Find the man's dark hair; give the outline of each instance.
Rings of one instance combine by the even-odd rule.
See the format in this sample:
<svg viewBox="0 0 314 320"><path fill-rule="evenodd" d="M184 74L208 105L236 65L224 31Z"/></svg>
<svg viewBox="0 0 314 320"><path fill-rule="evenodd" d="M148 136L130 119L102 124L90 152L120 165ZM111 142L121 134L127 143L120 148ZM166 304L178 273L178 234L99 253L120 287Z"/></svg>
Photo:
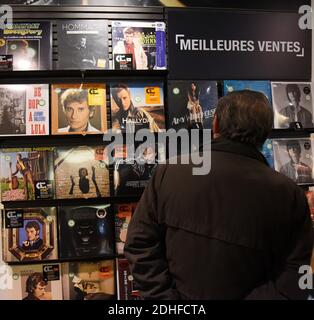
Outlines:
<svg viewBox="0 0 314 320"><path fill-rule="evenodd" d="M126 84L120 83L121 84L114 85L111 89L111 91L112 97L115 102L120 109L122 108L122 104L120 98L118 97L118 93L122 91L122 90L126 90L130 95L130 90L128 86Z"/></svg>
<svg viewBox="0 0 314 320"><path fill-rule="evenodd" d="M273 114L268 99L263 93L249 90L230 92L229 94L219 100L215 113L217 117L220 135L227 139L252 145L256 147L261 147L272 129L273 119Z"/></svg>
<svg viewBox="0 0 314 320"><path fill-rule="evenodd" d="M26 292L30 294L33 293L39 283L43 286L45 286L49 283L48 282L44 280L43 275L42 273L37 272L30 274L26 281Z"/></svg>
<svg viewBox="0 0 314 320"><path fill-rule="evenodd" d="M41 230L40 229L39 223L35 221L30 221L26 224L25 229L25 230L28 229L33 228L37 231Z"/></svg>
<svg viewBox="0 0 314 320"><path fill-rule="evenodd" d="M290 92L294 92L296 94L296 98L299 102L300 101L301 93L300 89L298 85L294 83L290 83L286 85L286 93L289 100L290 101L291 101L288 94Z"/></svg>
<svg viewBox="0 0 314 320"><path fill-rule="evenodd" d="M299 142L295 140L289 140L288 142L287 140L286 147L287 151L289 151L289 149L295 149L300 155L301 153L301 147Z"/></svg>

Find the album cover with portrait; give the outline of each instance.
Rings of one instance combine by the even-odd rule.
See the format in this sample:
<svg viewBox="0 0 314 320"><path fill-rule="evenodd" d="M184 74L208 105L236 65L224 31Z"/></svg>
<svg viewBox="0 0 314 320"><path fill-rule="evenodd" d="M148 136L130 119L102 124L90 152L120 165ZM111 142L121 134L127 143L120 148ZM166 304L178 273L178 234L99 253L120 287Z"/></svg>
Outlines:
<svg viewBox="0 0 314 320"><path fill-rule="evenodd" d="M84 262L71 262L62 264L62 274L63 294L64 300L111 300L115 298L115 264L114 260L104 260L106 261Z"/></svg>
<svg viewBox="0 0 314 320"><path fill-rule="evenodd" d="M117 146L115 149L114 178L114 191L116 196L123 195L133 196L141 195L153 174L157 165L165 160L165 146L162 144L143 144L137 146L135 153L124 146Z"/></svg>
<svg viewBox="0 0 314 320"><path fill-rule="evenodd" d="M268 99L271 106L272 104L271 84L270 81L250 80L225 80L223 85L223 89L224 95L226 95L234 91L247 90L257 91L263 93Z"/></svg>
<svg viewBox="0 0 314 320"><path fill-rule="evenodd" d="M130 271L130 269L129 264L127 260L128 259L118 258L116 262L117 268L117 290L118 300L142 300L140 296L140 293L132 275Z"/></svg>
<svg viewBox="0 0 314 320"><path fill-rule="evenodd" d="M163 87L163 83L110 83L111 106L112 128L114 132L121 132L134 133L141 129L146 129L152 132L158 132L166 130L165 129L164 98Z"/></svg>
<svg viewBox="0 0 314 320"><path fill-rule="evenodd" d="M17 22L13 20L12 28L11 29L7 26L0 29L0 55L13 55L13 70L24 70L28 71L35 70L47 70L51 69L52 55L52 40L51 21L33 21Z"/></svg>
<svg viewBox="0 0 314 320"><path fill-rule="evenodd" d="M18 136L45 135L49 135L49 85L45 84L27 84L25 85L16 84L12 85L0 85L0 136Z"/></svg>
<svg viewBox="0 0 314 320"><path fill-rule="evenodd" d="M166 69L166 27L164 22L124 21L112 21L113 68L120 70L151 70Z"/></svg>
<svg viewBox="0 0 314 320"><path fill-rule="evenodd" d="M0 167L1 189L1 195L2 201L38 200L45 199L53 199L55 193L53 161L53 147L39 147L35 148L16 148L0 149Z"/></svg>
<svg viewBox="0 0 314 320"><path fill-rule="evenodd" d="M70 259L80 257L100 257L114 254L114 220L113 215L110 210L110 204L105 205L96 205L72 206L63 206L58 208L59 239L60 247L60 258Z"/></svg>
<svg viewBox="0 0 314 320"><path fill-rule="evenodd" d="M57 51L58 52L57 69L75 69L79 70L98 69L109 69L108 38L108 24L106 20L61 20L57 22L57 36L58 40Z"/></svg>
<svg viewBox="0 0 314 320"><path fill-rule="evenodd" d="M260 151L262 151L261 152L265 158L268 164L271 168L274 168L274 161L273 146L272 139L266 139L266 140L263 145Z"/></svg>
<svg viewBox="0 0 314 320"><path fill-rule="evenodd" d="M212 81L201 80L199 81L168 81L168 107L167 111L168 128L173 128L177 130L182 128L187 129L212 129L212 123L218 99L217 81Z"/></svg>
<svg viewBox="0 0 314 320"><path fill-rule="evenodd" d="M106 99L106 85L99 83L86 83L84 84L55 84L51 86L52 121L52 134L60 135L69 134L99 134L105 132L107 128Z"/></svg>
<svg viewBox="0 0 314 320"><path fill-rule="evenodd" d="M20 262L53 260L58 258L56 207L51 207L41 208L37 208L19 208L5 209L2 223L3 243L3 257L5 262L22 261Z"/></svg>
<svg viewBox="0 0 314 320"><path fill-rule="evenodd" d="M271 82L274 116L274 128L284 129L285 128L313 128L313 104L311 87L311 83L307 82Z"/></svg>
<svg viewBox="0 0 314 320"><path fill-rule="evenodd" d="M59 147L54 149L54 164L56 196L57 199L80 198L97 198L109 196L110 194L109 174L106 150L104 146L81 146L79 147Z"/></svg>
<svg viewBox="0 0 314 320"><path fill-rule="evenodd" d="M137 203L125 203L123 204L117 204L115 208L115 234L116 252L119 256L124 254L124 247L127 235L127 231L129 223L134 212L136 208Z"/></svg>
<svg viewBox="0 0 314 320"><path fill-rule="evenodd" d="M276 170L285 175L294 181L298 184L310 184L314 183L313 174L313 161L311 141L310 138L292 138L290 139L274 139L273 142L274 162L275 170Z"/></svg>
<svg viewBox="0 0 314 320"><path fill-rule="evenodd" d="M61 272L61 265L57 263L51 264L48 263L44 264L38 264L16 265L6 266L4 271L1 275L3 280L2 284L6 285L6 289L0 291L0 300L32 300L36 301L41 300L63 300Z"/></svg>

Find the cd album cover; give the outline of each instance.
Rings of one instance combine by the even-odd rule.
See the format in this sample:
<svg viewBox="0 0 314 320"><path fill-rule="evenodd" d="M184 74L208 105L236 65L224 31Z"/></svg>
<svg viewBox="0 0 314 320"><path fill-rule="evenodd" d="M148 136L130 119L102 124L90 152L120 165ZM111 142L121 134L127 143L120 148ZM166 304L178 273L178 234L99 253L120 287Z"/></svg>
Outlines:
<svg viewBox="0 0 314 320"><path fill-rule="evenodd" d="M114 189L115 195L140 195L144 190L154 172L154 170L159 162L165 161L165 148L163 144L150 145L144 145L144 144L138 147L138 154L133 155L127 150L126 146L118 146L115 150L114 180Z"/></svg>
<svg viewBox="0 0 314 320"><path fill-rule="evenodd" d="M159 132L165 130L164 100L163 87L163 83L112 83L110 87L111 99L111 105L112 127L115 132L119 131L133 133L141 129L148 129L152 132Z"/></svg>
<svg viewBox="0 0 314 320"><path fill-rule="evenodd" d="M116 263L117 265L117 288L118 300L141 300L140 293L134 281L134 279L130 272L129 264L128 263L127 259L118 258Z"/></svg>
<svg viewBox="0 0 314 320"><path fill-rule="evenodd" d="M33 84L31 85L0 85L0 136L23 135L49 135L49 86L46 84Z"/></svg>
<svg viewBox="0 0 314 320"><path fill-rule="evenodd" d="M271 86L270 81L253 81L249 80L245 81L239 80L225 80L224 83L224 95L226 95L229 93L234 91L247 90L257 91L262 93L268 98L270 105L272 105L272 101Z"/></svg>
<svg viewBox="0 0 314 320"><path fill-rule="evenodd" d="M311 83L305 83L271 82L274 114L274 128L313 128L313 111L311 87Z"/></svg>
<svg viewBox="0 0 314 320"><path fill-rule="evenodd" d="M106 99L106 85L94 83L95 84L54 84L51 89L52 109L52 134L99 134L107 130Z"/></svg>
<svg viewBox="0 0 314 320"><path fill-rule="evenodd" d="M14 22L11 29L8 28L0 29L0 40L1 44L0 49L0 55L13 55L13 70L47 70L51 69L51 60L52 62L51 53L51 21L30 21L28 22Z"/></svg>
<svg viewBox="0 0 314 320"><path fill-rule="evenodd" d="M8 278L6 282L7 286L6 290L0 290L0 300L63 300L62 290L61 269L61 265L56 263L52 264L46 264L31 264L15 266L7 266L8 270L7 271Z"/></svg>
<svg viewBox="0 0 314 320"><path fill-rule="evenodd" d="M111 300L115 298L115 265L114 260L105 260L107 261L87 262L78 262L62 263L62 273L63 295L65 300Z"/></svg>
<svg viewBox="0 0 314 320"><path fill-rule="evenodd" d="M263 145L262 149L260 150L263 155L265 158L268 164L271 168L274 168L274 161L273 148L272 139L266 139L266 140Z"/></svg>
<svg viewBox="0 0 314 320"><path fill-rule="evenodd" d="M106 20L61 20L57 22L58 49L58 57L57 68L60 69L109 69L108 40L108 25Z"/></svg>
<svg viewBox="0 0 314 320"><path fill-rule="evenodd" d="M0 165L1 193L2 201L36 200L45 199L54 199L54 181L53 158L53 147L39 147L37 148L30 148L2 149L0 153Z"/></svg>
<svg viewBox="0 0 314 320"><path fill-rule="evenodd" d="M166 69L166 47L165 22L152 22L130 21L112 21L112 36L113 58L113 65L114 69L125 70L130 70L135 69L139 70L156 69Z"/></svg>
<svg viewBox="0 0 314 320"><path fill-rule="evenodd" d="M54 166L56 189L56 199L79 198L96 198L105 197L110 195L109 176L109 172L107 166L107 157L105 147L101 146L97 147L91 146L83 146L79 147L63 147L55 148L54 153Z"/></svg>
<svg viewBox="0 0 314 320"><path fill-rule="evenodd" d="M274 161L275 169L281 173L287 176L294 181L299 184L310 184L314 182L313 177L312 171L313 167L312 150L311 142L310 138L300 138L296 139L273 139Z"/></svg>
<svg viewBox="0 0 314 320"><path fill-rule="evenodd" d="M59 228L60 258L93 257L109 255L114 254L114 223L112 214L110 212L110 204L106 205L96 206L91 205L87 206L71 207L66 206L60 207L58 211L59 213L58 218Z"/></svg>
<svg viewBox="0 0 314 320"><path fill-rule="evenodd" d="M30 261L53 260L58 258L56 209L53 206L48 208L30 208L4 209L4 223L2 223L3 229L3 256L5 262L20 261Z"/></svg>
<svg viewBox="0 0 314 320"><path fill-rule="evenodd" d="M181 129L181 128L190 129L198 128L201 129L208 129L212 128L212 122L218 100L217 82L213 81L169 81L168 84L168 128Z"/></svg>
<svg viewBox="0 0 314 320"><path fill-rule="evenodd" d="M116 205L115 222L115 234L116 252L117 254L122 255L124 254L124 247L127 235L127 231L129 223L134 212L136 208L137 203L127 203L123 204L120 204Z"/></svg>

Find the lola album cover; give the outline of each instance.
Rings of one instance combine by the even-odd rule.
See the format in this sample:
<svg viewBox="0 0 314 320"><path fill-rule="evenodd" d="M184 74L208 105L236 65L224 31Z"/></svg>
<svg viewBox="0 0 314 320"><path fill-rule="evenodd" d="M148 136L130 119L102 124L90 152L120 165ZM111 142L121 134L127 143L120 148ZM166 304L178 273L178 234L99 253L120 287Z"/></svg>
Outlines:
<svg viewBox="0 0 314 320"><path fill-rule="evenodd" d="M35 84L19 85L13 84L15 85L0 85L0 136L9 136L13 135L20 136L24 135L28 136L33 135L49 135L49 85L45 84Z"/></svg>

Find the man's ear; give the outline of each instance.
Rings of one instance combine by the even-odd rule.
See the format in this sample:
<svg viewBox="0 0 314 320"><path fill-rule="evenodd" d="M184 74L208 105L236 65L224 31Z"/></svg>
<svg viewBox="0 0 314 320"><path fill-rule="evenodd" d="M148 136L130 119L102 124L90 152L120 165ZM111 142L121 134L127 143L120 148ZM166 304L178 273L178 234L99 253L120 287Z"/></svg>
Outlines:
<svg viewBox="0 0 314 320"><path fill-rule="evenodd" d="M95 111L95 109L94 108L90 108L89 111L89 119L93 118Z"/></svg>
<svg viewBox="0 0 314 320"><path fill-rule="evenodd" d="M214 116L212 128L214 137L220 134L218 119L217 114L214 115Z"/></svg>

